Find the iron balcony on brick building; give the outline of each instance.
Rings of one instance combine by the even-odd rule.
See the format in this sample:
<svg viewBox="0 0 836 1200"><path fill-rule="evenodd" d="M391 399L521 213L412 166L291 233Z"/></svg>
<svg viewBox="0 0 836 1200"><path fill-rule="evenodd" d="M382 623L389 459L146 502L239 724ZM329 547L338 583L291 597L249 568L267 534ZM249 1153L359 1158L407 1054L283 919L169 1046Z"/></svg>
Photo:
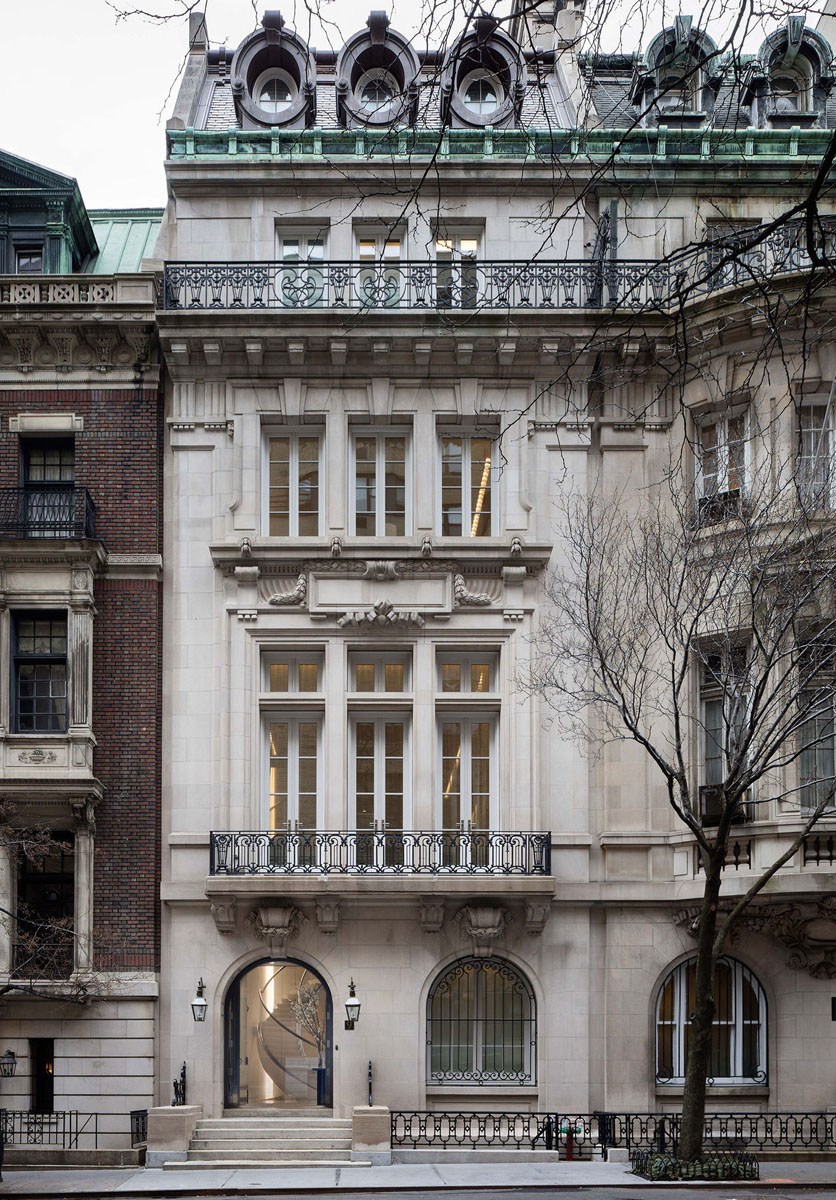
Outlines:
<svg viewBox="0 0 836 1200"><path fill-rule="evenodd" d="M38 486L0 488L0 538L32 538L94 539L96 507L87 488L63 485Z"/></svg>

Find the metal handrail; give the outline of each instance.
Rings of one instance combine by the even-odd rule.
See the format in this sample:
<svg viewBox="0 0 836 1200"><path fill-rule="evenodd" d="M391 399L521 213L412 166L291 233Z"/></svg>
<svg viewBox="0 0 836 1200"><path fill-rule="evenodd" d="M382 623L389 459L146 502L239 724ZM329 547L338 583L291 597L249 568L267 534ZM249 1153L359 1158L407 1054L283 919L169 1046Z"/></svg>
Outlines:
<svg viewBox="0 0 836 1200"><path fill-rule="evenodd" d="M87 488L63 484L29 484L22 487L0 487L0 538L66 538L71 539L94 538L96 507Z"/></svg>
<svg viewBox="0 0 836 1200"><path fill-rule="evenodd" d="M551 832L431 831L374 830L364 831L295 831L213 831L210 836L210 875L340 874L411 875L528 875L545 876L551 873Z"/></svg>
<svg viewBox="0 0 836 1200"><path fill-rule="evenodd" d="M436 260L332 260L291 263L280 261L210 262L170 261L165 264L163 306L167 310L372 310L469 311L523 309L614 309L664 311L683 300L725 288L749 285L768 275L809 269L812 265L803 230L792 222L757 242L757 230L714 240L659 260L601 259L589 260L501 260L464 258L455 262ZM819 247L831 264L836 246L836 231L829 225L819 230Z"/></svg>

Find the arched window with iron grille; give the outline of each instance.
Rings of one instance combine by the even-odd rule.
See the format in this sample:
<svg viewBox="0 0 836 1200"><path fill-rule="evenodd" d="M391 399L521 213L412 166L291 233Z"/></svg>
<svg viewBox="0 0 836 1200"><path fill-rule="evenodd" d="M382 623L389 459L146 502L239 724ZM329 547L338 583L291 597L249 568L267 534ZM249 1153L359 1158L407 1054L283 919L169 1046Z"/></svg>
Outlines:
<svg viewBox="0 0 836 1200"><path fill-rule="evenodd" d="M427 1082L431 1085L484 1085L493 1083L528 1085L536 1082L536 1001L529 981L507 961L496 958L464 958L453 963L435 981L430 991L427 1010Z"/></svg>
<svg viewBox="0 0 836 1200"><path fill-rule="evenodd" d="M715 1015L708 1083L718 1085L743 1083L762 1084L767 1081L767 1004L763 989L754 974L738 960L723 958L718 961L715 983ZM690 1016L695 1006L696 958L679 963L668 975L659 990L656 1006L656 1079L658 1083L684 1084L691 1027Z"/></svg>

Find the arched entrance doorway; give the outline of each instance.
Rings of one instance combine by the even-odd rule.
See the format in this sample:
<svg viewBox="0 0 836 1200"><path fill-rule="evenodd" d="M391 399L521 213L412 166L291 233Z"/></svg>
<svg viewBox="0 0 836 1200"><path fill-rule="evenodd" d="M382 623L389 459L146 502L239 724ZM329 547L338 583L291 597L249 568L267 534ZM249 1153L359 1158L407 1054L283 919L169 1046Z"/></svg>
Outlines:
<svg viewBox="0 0 836 1200"><path fill-rule="evenodd" d="M297 1107L330 1106L332 1102L332 999L327 984L312 967L292 959L264 959L249 966L234 979L227 994L225 1008L225 1107L254 1106Z"/></svg>

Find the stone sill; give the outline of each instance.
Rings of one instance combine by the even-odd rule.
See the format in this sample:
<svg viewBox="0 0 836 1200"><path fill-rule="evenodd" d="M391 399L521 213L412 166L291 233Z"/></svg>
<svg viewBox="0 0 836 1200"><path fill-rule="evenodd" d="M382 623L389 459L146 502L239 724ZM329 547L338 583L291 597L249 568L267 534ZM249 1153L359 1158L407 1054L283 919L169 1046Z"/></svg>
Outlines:
<svg viewBox="0 0 836 1200"><path fill-rule="evenodd" d="M494 1085L476 1086L469 1084L455 1085L432 1085L426 1088L426 1101L446 1101L451 1108L460 1107L463 1100L475 1106L480 1100L515 1099L538 1100L539 1090L536 1085L516 1086L498 1084Z"/></svg>
<svg viewBox="0 0 836 1200"><path fill-rule="evenodd" d="M731 1084L726 1086L720 1085L709 1086L706 1090L706 1097L720 1097L731 1100L741 1098L749 1099L753 1098L768 1099L770 1094L769 1085L743 1085ZM680 1085L658 1085L655 1093L657 1098L682 1098L684 1093L684 1087Z"/></svg>

